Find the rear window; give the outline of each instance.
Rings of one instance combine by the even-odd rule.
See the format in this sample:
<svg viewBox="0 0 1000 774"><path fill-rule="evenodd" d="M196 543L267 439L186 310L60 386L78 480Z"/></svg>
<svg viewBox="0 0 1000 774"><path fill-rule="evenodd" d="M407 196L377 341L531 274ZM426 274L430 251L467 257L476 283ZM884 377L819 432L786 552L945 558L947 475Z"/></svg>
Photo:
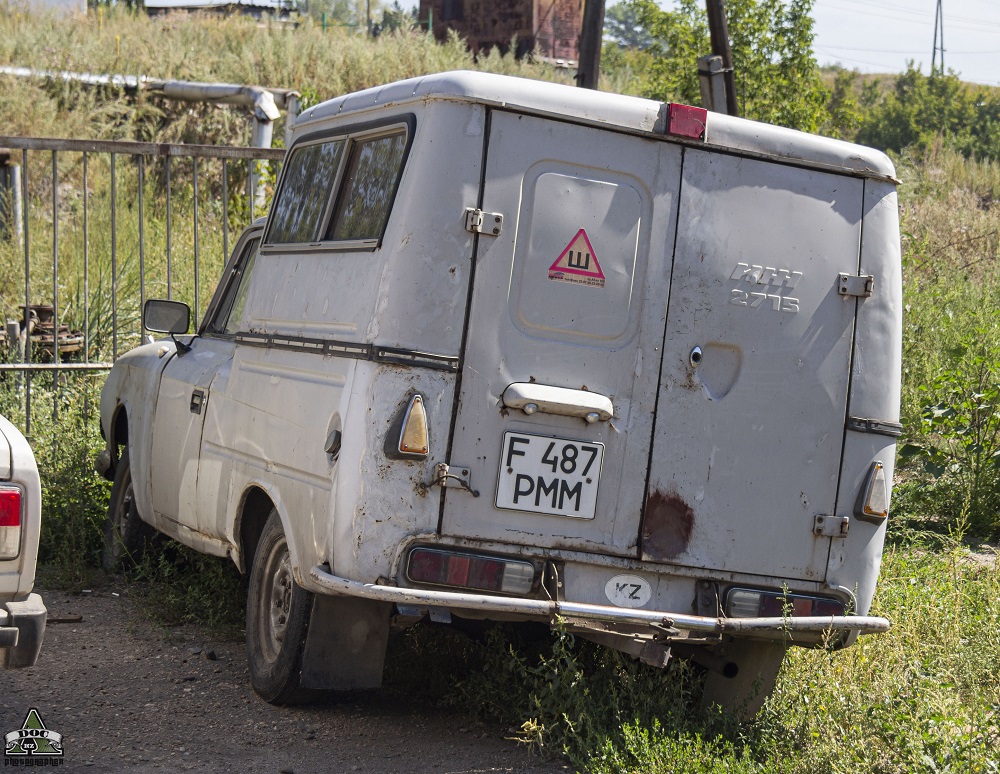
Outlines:
<svg viewBox="0 0 1000 774"><path fill-rule="evenodd" d="M306 142L293 149L286 164L281 186L271 213L265 243L270 244L323 244L327 246L376 247L381 239L389 216L404 164L410 134L408 125L397 125L373 130L362 131L339 137Z"/></svg>

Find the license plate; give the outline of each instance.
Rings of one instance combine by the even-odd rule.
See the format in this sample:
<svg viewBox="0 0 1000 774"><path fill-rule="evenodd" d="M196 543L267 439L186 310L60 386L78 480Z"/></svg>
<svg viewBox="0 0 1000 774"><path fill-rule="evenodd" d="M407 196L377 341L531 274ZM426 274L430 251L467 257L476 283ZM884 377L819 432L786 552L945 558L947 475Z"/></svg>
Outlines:
<svg viewBox="0 0 1000 774"><path fill-rule="evenodd" d="M503 509L538 513L593 520L596 512L597 495L605 444L572 440L509 431L504 432L496 498L496 507Z"/></svg>

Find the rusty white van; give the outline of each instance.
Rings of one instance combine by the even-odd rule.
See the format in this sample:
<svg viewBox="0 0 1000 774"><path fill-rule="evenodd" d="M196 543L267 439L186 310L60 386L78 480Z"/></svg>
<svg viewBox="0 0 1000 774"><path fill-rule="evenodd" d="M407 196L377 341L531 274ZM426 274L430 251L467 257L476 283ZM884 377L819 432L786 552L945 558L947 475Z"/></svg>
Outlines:
<svg viewBox="0 0 1000 774"><path fill-rule="evenodd" d="M114 480L106 557L112 567L154 528L204 552L231 557L249 576L247 639L252 685L268 701L287 704L322 689L372 688L380 683L389 628L428 617L553 621L657 667L680 655L706 667L708 700L752 710L768 692L788 645L840 647L889 623L868 615L882 554L899 417L901 284L895 172L885 155L862 147L683 106L481 73L453 72L396 83L327 101L299 117L269 217L244 233L196 335L187 335L189 311L182 303L150 301L144 325L173 338L141 346L117 361L102 396L103 468Z"/></svg>

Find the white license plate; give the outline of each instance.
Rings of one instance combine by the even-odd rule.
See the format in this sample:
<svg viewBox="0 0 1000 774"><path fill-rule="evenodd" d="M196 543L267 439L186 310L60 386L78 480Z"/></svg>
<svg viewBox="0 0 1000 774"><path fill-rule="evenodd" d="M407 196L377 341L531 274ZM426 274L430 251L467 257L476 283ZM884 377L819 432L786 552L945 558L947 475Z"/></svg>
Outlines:
<svg viewBox="0 0 1000 774"><path fill-rule="evenodd" d="M509 431L504 433L497 488L496 503L497 508L586 519L595 518L598 488L604 449L604 443L578 441Z"/></svg>

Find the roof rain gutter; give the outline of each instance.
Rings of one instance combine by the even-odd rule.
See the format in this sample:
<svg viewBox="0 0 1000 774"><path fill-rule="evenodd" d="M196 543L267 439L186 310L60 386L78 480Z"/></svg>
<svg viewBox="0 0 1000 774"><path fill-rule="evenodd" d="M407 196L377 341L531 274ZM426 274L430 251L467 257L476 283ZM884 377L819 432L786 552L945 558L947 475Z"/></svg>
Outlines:
<svg viewBox="0 0 1000 774"><path fill-rule="evenodd" d="M290 131L299 111L299 93L293 90L248 85L155 79L143 76L63 72L4 66L0 68L0 74L22 77L80 83L91 86L114 86L133 93L144 91L169 99L193 102L211 102L246 106L253 110L254 123L251 144L256 147L270 148L273 136L273 122L280 117L282 108L287 114L285 137L286 146L290 144Z"/></svg>

